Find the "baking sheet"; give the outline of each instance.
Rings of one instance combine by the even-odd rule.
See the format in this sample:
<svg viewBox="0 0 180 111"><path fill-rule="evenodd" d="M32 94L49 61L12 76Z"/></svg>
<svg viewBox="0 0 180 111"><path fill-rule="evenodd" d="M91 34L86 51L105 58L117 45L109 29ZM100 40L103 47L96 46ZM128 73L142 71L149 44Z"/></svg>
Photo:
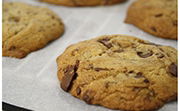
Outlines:
<svg viewBox="0 0 180 111"><path fill-rule="evenodd" d="M48 7L58 14L62 19L66 27L66 31L64 35L60 38L49 44L49 45L42 49L32 53L23 59L17 59L13 58L3 57L2 62L2 68L3 66L2 75L3 76L2 83L2 100L9 103L30 109L38 111L114 111L100 106L88 105L82 101L73 97L69 94L64 92L59 86L59 82L57 78L57 74L56 57L62 53L68 45L84 40L90 39L100 35L111 34L123 34L135 36L145 40L148 40L155 43L160 44L171 46L177 49L177 41L158 38L148 34L133 26L123 22L125 18L128 6L135 0L130 0L122 4L112 6L100 7L81 7L77 8L73 7L66 7L42 3L36 0L4 0L7 1L15 1L26 2L33 5L44 6ZM165 105L160 111L177 111L177 102L172 102Z"/></svg>

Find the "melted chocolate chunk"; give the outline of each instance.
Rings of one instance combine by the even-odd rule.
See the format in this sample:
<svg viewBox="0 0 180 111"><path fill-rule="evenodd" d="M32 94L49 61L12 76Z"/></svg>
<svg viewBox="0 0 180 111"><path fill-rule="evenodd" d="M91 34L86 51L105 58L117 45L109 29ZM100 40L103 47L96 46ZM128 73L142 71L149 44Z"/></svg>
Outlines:
<svg viewBox="0 0 180 111"><path fill-rule="evenodd" d="M151 30L155 32L157 32L157 29L155 27L151 27Z"/></svg>
<svg viewBox="0 0 180 111"><path fill-rule="evenodd" d="M168 67L168 68L171 75L175 76L176 78L177 76L177 65L173 63Z"/></svg>
<svg viewBox="0 0 180 111"><path fill-rule="evenodd" d="M76 90L77 95L79 95L81 93L81 89L78 87Z"/></svg>
<svg viewBox="0 0 180 111"><path fill-rule="evenodd" d="M98 71L105 70L109 70L106 68L94 68L94 70L100 72Z"/></svg>
<svg viewBox="0 0 180 111"><path fill-rule="evenodd" d="M108 48L111 48L112 46L113 45L107 42L111 39L107 38L103 38L105 39L101 39L97 41L101 43Z"/></svg>
<svg viewBox="0 0 180 111"><path fill-rule="evenodd" d="M155 55L159 58L163 58L165 56L161 53L156 53Z"/></svg>
<svg viewBox="0 0 180 111"><path fill-rule="evenodd" d="M142 72L138 72L136 76L135 77L135 78L139 78L144 77L142 74Z"/></svg>
<svg viewBox="0 0 180 111"><path fill-rule="evenodd" d="M90 91L86 91L83 95L82 99L88 104L91 104L91 100L94 98L91 96L90 96L92 92Z"/></svg>
<svg viewBox="0 0 180 111"><path fill-rule="evenodd" d="M84 101L88 104L92 103L91 102L91 100L89 96L88 95L84 95L83 98Z"/></svg>
<svg viewBox="0 0 180 111"><path fill-rule="evenodd" d="M149 80L147 79L144 80L145 83L149 83Z"/></svg>
<svg viewBox="0 0 180 111"><path fill-rule="evenodd" d="M160 17L164 15L162 14L161 12L160 14L156 14L155 17Z"/></svg>
<svg viewBox="0 0 180 111"><path fill-rule="evenodd" d="M12 46L8 49L11 51L16 49L16 47L14 46Z"/></svg>
<svg viewBox="0 0 180 111"><path fill-rule="evenodd" d="M109 82L106 82L105 84L105 88L108 88L109 86Z"/></svg>
<svg viewBox="0 0 180 111"><path fill-rule="evenodd" d="M175 20L172 22L174 26L177 26L177 20Z"/></svg>
<svg viewBox="0 0 180 111"><path fill-rule="evenodd" d="M20 18L16 17L11 17L7 20L15 22L19 22L20 20Z"/></svg>
<svg viewBox="0 0 180 111"><path fill-rule="evenodd" d="M74 71L74 66L71 65L67 67L64 73L65 73L63 78L62 79L61 83L61 87L64 91L68 91L70 86L71 82L75 76L76 73Z"/></svg>
<svg viewBox="0 0 180 111"><path fill-rule="evenodd" d="M137 52L137 55L142 58L146 58L152 56L153 54L153 52L151 51L146 52L148 53L141 52Z"/></svg>
<svg viewBox="0 0 180 111"><path fill-rule="evenodd" d="M78 62L77 60L75 65L71 65L67 66L65 70L64 71L64 75L61 82L61 87L64 91L68 91L70 89L72 81L77 77L77 73L76 72L79 64L79 60Z"/></svg>
<svg viewBox="0 0 180 111"><path fill-rule="evenodd" d="M133 73L135 71L131 70L127 73Z"/></svg>

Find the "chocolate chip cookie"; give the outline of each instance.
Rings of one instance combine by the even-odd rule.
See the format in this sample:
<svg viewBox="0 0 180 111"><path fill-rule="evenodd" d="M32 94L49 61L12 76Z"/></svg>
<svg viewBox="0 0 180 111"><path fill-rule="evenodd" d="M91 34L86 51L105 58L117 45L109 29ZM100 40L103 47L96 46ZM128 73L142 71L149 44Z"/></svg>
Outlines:
<svg viewBox="0 0 180 111"><path fill-rule="evenodd" d="M164 105L165 103L176 99L177 97L177 50L171 47L167 46L163 46L159 45L133 37L122 35L106 35L94 39L81 42L70 46L57 58L58 70L58 77L60 81L60 85L63 90L70 93L74 96L84 101L89 104L96 104L101 105L105 107L113 109L130 110L138 111L151 110L157 109Z"/></svg>
<svg viewBox="0 0 180 111"><path fill-rule="evenodd" d="M7 56L19 58L23 58L24 57L31 52L39 49L45 47L49 42L58 38L63 34L64 30L64 26L61 20L58 16L48 9L47 8L43 8L36 6L32 6L27 4L16 2L12 2L8 3L4 3L3 6L3 29L2 48L2 52L3 56Z"/></svg>
<svg viewBox="0 0 180 111"><path fill-rule="evenodd" d="M178 23L177 12L177 0L137 0L130 6L128 10L127 15L125 22L131 24L132 24L149 33L162 38L175 39L177 39L177 32L178 26L177 21Z"/></svg>
<svg viewBox="0 0 180 111"><path fill-rule="evenodd" d="M115 4L126 1L127 0L39 0L41 1L50 3L55 4L67 6L90 6L105 5L110 5Z"/></svg>

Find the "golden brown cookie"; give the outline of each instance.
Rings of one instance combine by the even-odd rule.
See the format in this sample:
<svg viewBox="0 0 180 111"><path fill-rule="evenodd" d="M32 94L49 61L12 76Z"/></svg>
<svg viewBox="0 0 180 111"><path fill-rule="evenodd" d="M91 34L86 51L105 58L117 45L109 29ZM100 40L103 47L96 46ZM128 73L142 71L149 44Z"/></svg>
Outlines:
<svg viewBox="0 0 180 111"><path fill-rule="evenodd" d="M105 5L109 5L116 4L127 0L39 0L41 1L50 3L55 4L67 6L90 6Z"/></svg>
<svg viewBox="0 0 180 111"><path fill-rule="evenodd" d="M178 28L177 21L178 23L177 14L177 0L137 0L130 6L128 10L127 15L125 22L131 24L132 24L147 32L159 37L171 39L177 39L177 26Z"/></svg>
<svg viewBox="0 0 180 111"><path fill-rule="evenodd" d="M84 101L89 104L96 104L101 105L108 108L115 109L139 111L150 110L158 109L159 108L169 101L177 99L177 50L171 47L167 46L163 46L155 44L133 37L121 35L108 35L106 36L102 36L94 39L81 42L70 46L57 58L58 70L58 77L61 83L61 88L65 91L70 93L74 96Z"/></svg>
<svg viewBox="0 0 180 111"><path fill-rule="evenodd" d="M2 52L3 56L7 56L19 58L23 58L24 57L31 52L39 49L45 47L49 42L54 40L58 38L63 34L64 30L64 26L61 20L58 16L48 9L46 8L41 8L36 6L32 6L27 4L16 2L13 2L9 3L4 3L3 6L3 29Z"/></svg>

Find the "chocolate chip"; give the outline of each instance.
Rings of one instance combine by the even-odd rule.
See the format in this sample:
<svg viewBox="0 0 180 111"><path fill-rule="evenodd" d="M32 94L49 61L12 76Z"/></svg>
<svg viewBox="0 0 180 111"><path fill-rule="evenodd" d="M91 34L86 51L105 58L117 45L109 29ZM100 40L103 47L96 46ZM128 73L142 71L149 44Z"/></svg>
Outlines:
<svg viewBox="0 0 180 111"><path fill-rule="evenodd" d="M153 52L151 51L147 51L149 52L137 52L137 55L143 58L145 58L149 57L153 55Z"/></svg>
<svg viewBox="0 0 180 111"><path fill-rule="evenodd" d="M147 79L144 80L145 83L149 83L149 80Z"/></svg>
<svg viewBox="0 0 180 111"><path fill-rule="evenodd" d="M86 103L90 104L91 100L89 96L88 95L84 95L83 98L83 99Z"/></svg>
<svg viewBox="0 0 180 111"><path fill-rule="evenodd" d="M16 35L20 32L18 31L16 31L15 30L14 35Z"/></svg>
<svg viewBox="0 0 180 111"><path fill-rule="evenodd" d="M61 87L64 91L68 91L72 81L75 76L76 73L74 71L74 66L70 65L71 66L68 66L64 72L64 75L61 82Z"/></svg>
<svg viewBox="0 0 180 111"><path fill-rule="evenodd" d="M14 18L15 23L16 22L19 22L21 20L18 18Z"/></svg>
<svg viewBox="0 0 180 111"><path fill-rule="evenodd" d="M91 104L91 102L93 98L91 95L90 97L91 91L86 91L83 95L82 99L88 104Z"/></svg>
<svg viewBox="0 0 180 111"><path fill-rule="evenodd" d="M174 26L177 26L177 20L175 20L172 22Z"/></svg>
<svg viewBox="0 0 180 111"><path fill-rule="evenodd" d="M98 40L100 41L106 41L106 42L110 41L110 38L106 38L108 37Z"/></svg>
<svg viewBox="0 0 180 111"><path fill-rule="evenodd" d="M164 15L162 14L161 12L160 14L156 14L155 17L160 17Z"/></svg>
<svg viewBox="0 0 180 111"><path fill-rule="evenodd" d="M106 82L105 84L105 88L108 88L109 86L109 82Z"/></svg>
<svg viewBox="0 0 180 111"><path fill-rule="evenodd" d="M135 71L131 70L130 69L129 73L133 73Z"/></svg>
<svg viewBox="0 0 180 111"><path fill-rule="evenodd" d="M155 27L151 27L151 30L155 32L157 32L157 29Z"/></svg>
<svg viewBox="0 0 180 111"><path fill-rule="evenodd" d="M138 72L136 75L137 76L133 76L136 78L140 78L143 77L142 72Z"/></svg>
<svg viewBox="0 0 180 111"><path fill-rule="evenodd" d="M76 90L77 95L79 95L81 93L81 89L78 87Z"/></svg>
<svg viewBox="0 0 180 111"><path fill-rule="evenodd" d="M155 55L159 58L163 58L165 56L161 53L156 53Z"/></svg>
<svg viewBox="0 0 180 111"><path fill-rule="evenodd" d="M104 44L107 48L111 48L112 46L112 44L108 43L109 44Z"/></svg>
<svg viewBox="0 0 180 111"><path fill-rule="evenodd" d="M53 19L55 19L55 16L53 15L50 17Z"/></svg>
<svg viewBox="0 0 180 111"><path fill-rule="evenodd" d="M16 49L16 47L14 46L12 46L8 49L11 51Z"/></svg>
<svg viewBox="0 0 180 111"><path fill-rule="evenodd" d="M94 70L100 72L98 71L105 70L109 70L106 68L94 68Z"/></svg>
<svg viewBox="0 0 180 111"><path fill-rule="evenodd" d="M142 75L143 73L142 72L138 72L137 75Z"/></svg>
<svg viewBox="0 0 180 111"><path fill-rule="evenodd" d="M112 46L113 45L107 42L111 39L107 38L103 38L105 39L101 39L97 41L101 43L108 48L111 48Z"/></svg>
<svg viewBox="0 0 180 111"><path fill-rule="evenodd" d="M168 67L170 73L172 73L170 74L176 77L177 77L177 65L174 63L173 63Z"/></svg>
<svg viewBox="0 0 180 111"><path fill-rule="evenodd" d="M11 17L7 20L15 22L19 22L20 20L20 18L16 17Z"/></svg>
<svg viewBox="0 0 180 111"><path fill-rule="evenodd" d="M79 62L80 61L76 61L76 64L75 65L71 65L67 66L65 70L64 71L64 75L61 82L61 87L64 91L68 91L70 89L72 81L77 77L77 73L76 72L78 68Z"/></svg>

